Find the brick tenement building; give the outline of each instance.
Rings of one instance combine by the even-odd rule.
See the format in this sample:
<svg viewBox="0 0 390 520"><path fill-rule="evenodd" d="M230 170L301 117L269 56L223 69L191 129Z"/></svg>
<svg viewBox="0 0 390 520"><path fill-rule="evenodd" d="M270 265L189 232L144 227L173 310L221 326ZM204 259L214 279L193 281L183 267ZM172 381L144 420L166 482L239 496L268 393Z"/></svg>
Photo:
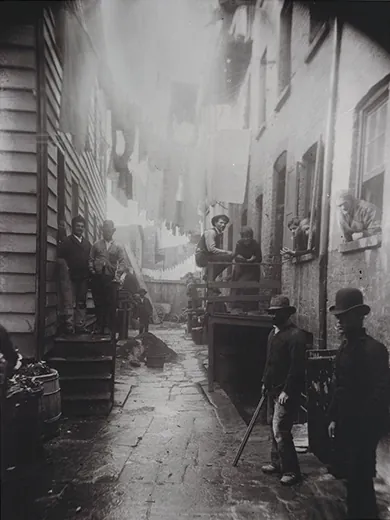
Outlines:
<svg viewBox="0 0 390 520"><path fill-rule="evenodd" d="M324 11L316 10L310 4L265 0L257 5L253 30L253 47L250 67L251 79L251 121L252 139L246 203L240 214L232 215L235 233L245 219L261 240L264 260L278 257L281 246L293 247L287 224L293 216L308 217L311 212L316 223L315 250L298 261L282 263L282 291L287 292L298 309L297 318L300 325L313 333L317 344L320 338L320 307L323 303L320 288L319 237L326 233L325 245L328 258L327 282L328 286L328 307L339 287L349 285L361 288L373 311L366 323L370 332L390 346L390 324L386 318L390 310L389 254L388 231L390 211L383 202L390 189L390 178L387 173L389 141L387 106L388 90L387 76L390 72L390 55L381 47L347 23L337 25ZM354 240L348 248L344 246L336 216L336 198L339 190L352 188L359 198L365 198L383 208L382 227L383 233L369 239ZM335 346L333 318L327 316L327 347ZM329 220L320 221L324 201L330 200ZM328 174L332 180L329 198L322 196ZM317 167L317 184L315 180L317 152L319 156ZM332 83L332 70L336 72Z"/></svg>

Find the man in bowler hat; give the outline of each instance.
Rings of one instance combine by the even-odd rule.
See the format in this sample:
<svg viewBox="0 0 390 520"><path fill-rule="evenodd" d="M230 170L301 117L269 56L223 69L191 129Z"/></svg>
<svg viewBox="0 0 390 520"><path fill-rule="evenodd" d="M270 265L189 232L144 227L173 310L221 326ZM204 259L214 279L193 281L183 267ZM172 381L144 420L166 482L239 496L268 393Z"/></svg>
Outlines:
<svg viewBox="0 0 390 520"><path fill-rule="evenodd" d="M370 307L364 303L362 292L354 288L344 288L337 292L334 305L329 310L338 320L342 342L335 359L334 388L333 398L329 410L329 436L334 439L335 455L334 468L338 476L346 479L347 491L347 507L349 519L371 519L378 518L378 514L373 479L376 473L376 447L387 425L389 408L390 384L389 354L385 346L368 335L363 327L364 319L370 312Z"/></svg>
<svg viewBox="0 0 390 520"><path fill-rule="evenodd" d="M295 307L291 306L288 297L281 295L272 298L268 312L273 318L273 329L268 336L267 357L263 377L263 395L267 393L268 420L271 424L271 437L272 441L271 456L271 462L262 467L262 471L267 474L279 474L281 484L288 486L298 483L301 478L300 468L297 455L293 441L292 430L294 420L299 409L301 393L304 389L305 381L305 357L307 340L305 332L300 329L291 321L291 317L296 311Z"/></svg>
<svg viewBox="0 0 390 520"><path fill-rule="evenodd" d="M213 281L229 266L217 263L220 262L225 263L232 262L234 256L232 252L222 249L222 245L223 233L229 222L229 218L225 215L216 215L211 219L212 228L205 231L202 236L197 246L195 254L195 258L197 266L203 268L207 268L208 270L205 278L209 280Z"/></svg>

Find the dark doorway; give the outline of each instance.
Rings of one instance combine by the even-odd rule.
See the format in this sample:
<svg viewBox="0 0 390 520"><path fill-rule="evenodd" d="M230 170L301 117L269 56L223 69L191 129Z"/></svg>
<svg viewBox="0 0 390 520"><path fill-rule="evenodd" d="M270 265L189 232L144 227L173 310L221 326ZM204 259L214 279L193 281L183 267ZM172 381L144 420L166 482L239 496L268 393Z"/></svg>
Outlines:
<svg viewBox="0 0 390 520"><path fill-rule="evenodd" d="M273 255L278 258L280 257L280 251L283 246L284 227L285 205L286 170L286 163L287 153L283 152L274 164L274 186L276 197L276 203L273 236Z"/></svg>
<svg viewBox="0 0 390 520"><path fill-rule="evenodd" d="M258 227L258 231L257 235L259 244L261 244L262 234L262 227L263 207L263 193L256 198L256 213L257 221L256 223Z"/></svg>

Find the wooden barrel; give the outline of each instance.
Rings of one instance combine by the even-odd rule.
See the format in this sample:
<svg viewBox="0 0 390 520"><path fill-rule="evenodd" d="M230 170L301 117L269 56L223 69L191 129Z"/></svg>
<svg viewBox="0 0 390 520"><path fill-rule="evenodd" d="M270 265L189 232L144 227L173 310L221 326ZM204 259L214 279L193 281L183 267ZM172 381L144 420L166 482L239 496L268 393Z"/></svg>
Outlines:
<svg viewBox="0 0 390 520"><path fill-rule="evenodd" d="M58 433L59 420L61 416L61 397L58 371L54 369L50 369L52 373L34 377L34 378L43 384L43 394L41 400L41 418L43 421L43 434L45 438L50 438Z"/></svg>

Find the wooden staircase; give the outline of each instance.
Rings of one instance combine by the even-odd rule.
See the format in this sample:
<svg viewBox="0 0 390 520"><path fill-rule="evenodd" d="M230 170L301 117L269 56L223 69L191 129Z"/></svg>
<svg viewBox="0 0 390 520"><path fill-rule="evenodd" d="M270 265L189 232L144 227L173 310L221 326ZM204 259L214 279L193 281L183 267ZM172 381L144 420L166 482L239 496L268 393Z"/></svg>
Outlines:
<svg viewBox="0 0 390 520"><path fill-rule="evenodd" d="M55 347L48 353L47 360L48 364L59 372L63 414L69 416L79 415L84 416L93 416L108 415L112 409L114 397L115 359L116 344L115 339L107 335L100 335L86 334L84 335L64 336L55 338Z"/></svg>

